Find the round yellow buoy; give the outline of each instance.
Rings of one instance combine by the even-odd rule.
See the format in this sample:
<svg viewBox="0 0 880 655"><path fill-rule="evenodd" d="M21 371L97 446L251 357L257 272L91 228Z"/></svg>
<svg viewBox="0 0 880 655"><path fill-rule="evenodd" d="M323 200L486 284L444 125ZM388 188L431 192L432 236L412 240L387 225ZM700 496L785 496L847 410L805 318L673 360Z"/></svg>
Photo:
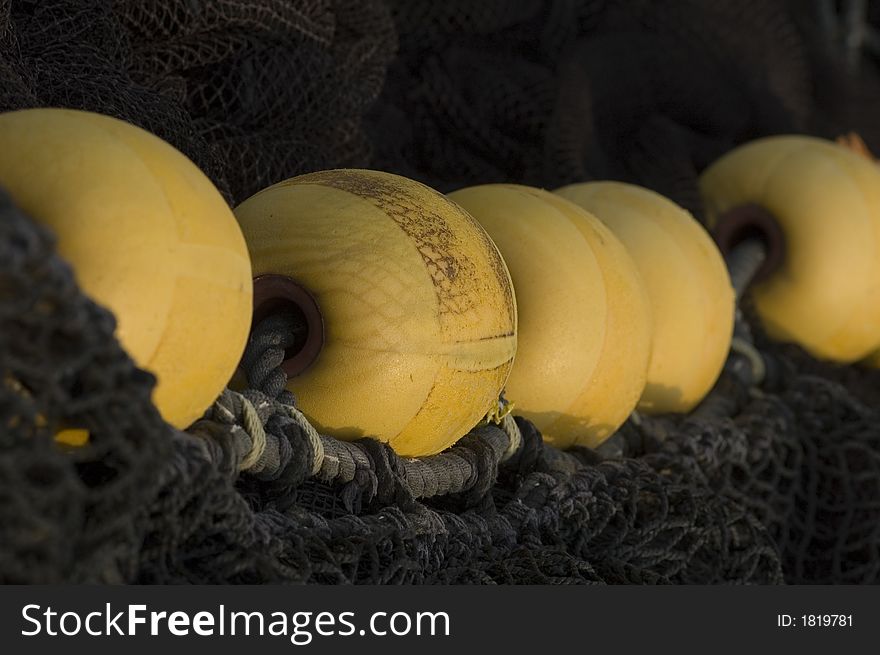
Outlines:
<svg viewBox="0 0 880 655"><path fill-rule="evenodd" d="M540 429L545 439L560 447L600 444L623 423L635 406L644 386L650 346L651 320L647 298L634 264L620 243L593 215L549 192L525 186L493 184L463 189L449 194L484 226L503 254L512 275L520 315L518 354L505 392L518 411Z"/></svg>
<svg viewBox="0 0 880 655"><path fill-rule="evenodd" d="M769 336L778 340L797 342L817 357L850 363L868 355L880 346L880 172L872 162L843 146L812 137L784 136L761 139L735 149L708 167L700 181L712 225L743 206L757 204L773 216L784 238L784 253L775 272L752 287L752 299Z"/></svg>
<svg viewBox="0 0 880 655"><path fill-rule="evenodd" d="M6 188L18 206L56 233L58 253L71 263L79 286L93 299L112 310L118 322L116 337L137 364L155 374L158 381L152 398L166 421L182 429L201 416L222 390L236 368L247 338L252 306L250 268L244 241L233 215L219 192L190 160L162 140L133 125L102 115L62 109L33 109L0 114L0 185Z"/></svg>
<svg viewBox="0 0 880 655"><path fill-rule="evenodd" d="M723 258L707 233L688 212L659 194L637 186L614 182L592 182L570 185L555 192L594 213L622 242L638 267L650 299L653 318L653 345L646 386L638 405L639 410L648 413L687 412L694 408L711 389L721 372L729 350L733 330L735 303L733 291Z"/></svg>
<svg viewBox="0 0 880 655"><path fill-rule="evenodd" d="M344 440L370 436L388 442L400 455L413 456L433 454L453 444L496 406L516 350L516 309L509 274L494 244L476 222L459 207L428 187L397 175L367 170L331 170L300 176L262 190L235 208L253 260L258 305L286 299L306 315L309 333L302 351L289 355L296 362L287 388L296 394L301 410L320 430Z"/></svg>

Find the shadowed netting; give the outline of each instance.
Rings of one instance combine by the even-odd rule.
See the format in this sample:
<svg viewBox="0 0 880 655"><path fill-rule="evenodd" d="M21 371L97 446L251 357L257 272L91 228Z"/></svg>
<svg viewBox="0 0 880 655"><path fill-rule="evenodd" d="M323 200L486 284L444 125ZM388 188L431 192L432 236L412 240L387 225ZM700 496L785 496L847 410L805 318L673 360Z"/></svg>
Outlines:
<svg viewBox="0 0 880 655"><path fill-rule="evenodd" d="M623 583L862 583L880 580L880 372L818 363L795 347L772 344L750 320L768 372L755 386L729 366L716 390L727 409L683 417L633 418L605 447L562 452L544 445L534 426L517 417L479 427L446 453L420 461L403 459L371 439L347 444L320 437L297 411L276 373L286 334L284 321L255 332L244 358L251 389L227 393L186 433L167 427L149 401L153 377L137 369L113 339L114 318L79 292L69 267L54 254L52 237L3 196L0 200L0 576L2 582ZM855 69L820 18L784 2L614 1L428 2L238 0L200 1L0 0L0 110L61 105L109 114L145 127L182 150L210 176L232 204L285 177L323 168L363 165L398 172L447 190L478 182L511 181L552 187L578 180L605 178L633 181L662 192L702 217L696 175L712 160L738 143L766 134L797 131L831 137L855 129L875 149L880 143L875 55L863 52ZM63 448L52 436L67 425L88 428L92 440L82 448Z"/></svg>

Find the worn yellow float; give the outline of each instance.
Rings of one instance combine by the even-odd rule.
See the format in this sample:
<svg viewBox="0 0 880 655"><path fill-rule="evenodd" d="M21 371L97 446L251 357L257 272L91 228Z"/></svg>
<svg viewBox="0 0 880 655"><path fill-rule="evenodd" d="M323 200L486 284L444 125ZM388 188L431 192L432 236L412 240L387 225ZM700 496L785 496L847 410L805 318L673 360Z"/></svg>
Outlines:
<svg viewBox="0 0 880 655"><path fill-rule="evenodd" d="M720 374L728 353L732 336L735 304L734 294L723 258L708 234L688 212L659 194L637 186L614 182L589 182L562 187L557 193L591 212L606 224L627 249L640 272L650 299L653 318L652 352L645 388L638 405L639 410L647 413L690 412L711 389Z"/></svg>
<svg viewBox="0 0 880 655"><path fill-rule="evenodd" d="M137 364L156 375L158 382L152 398L165 420L179 428L188 427L215 400L235 370L247 338L252 307L250 266L243 238L229 207L211 182L185 156L155 136L126 122L91 113L57 109L33 109L0 114L0 183L23 210L56 233L58 253L71 263L77 282L86 293L116 314L118 339ZM59 434L60 441L82 443L83 431L68 430Z"/></svg>
<svg viewBox="0 0 880 655"><path fill-rule="evenodd" d="M751 236L765 239L765 223L776 224L782 240L770 250L779 251L775 270L753 286L751 292L755 307L769 336L778 340L796 342L817 357L849 363L866 357L880 346L880 173L875 164L845 147L828 141L804 136L783 136L761 139L736 148L709 167L701 177L701 188L709 213L710 226L723 227L728 244ZM760 221L751 217L765 215Z"/></svg>
<svg viewBox="0 0 880 655"><path fill-rule="evenodd" d="M320 431L344 439L371 436L387 442L401 455L413 456L433 454L453 444L496 406L516 351L516 308L509 273L495 245L470 215L436 191L401 176L366 170L331 170L300 176L262 190L235 209L253 261L257 304L291 303L305 317L309 332L301 351L290 354L285 366L300 408Z"/></svg>
<svg viewBox="0 0 880 655"><path fill-rule="evenodd" d="M493 184L466 188L449 194L483 225L498 246L510 269L520 314L518 355L507 386L507 396L516 404L517 412L534 422L546 440L560 447L574 445L597 446L614 432L629 416L644 387L650 349L651 319L647 298L634 264L618 240L597 219L579 207L551 193L526 186Z"/></svg>
<svg viewBox="0 0 880 655"><path fill-rule="evenodd" d="M836 143L857 154L876 167L878 163L876 159L862 138L857 133L851 132L837 138ZM875 350L860 362L869 367L880 368L880 350Z"/></svg>

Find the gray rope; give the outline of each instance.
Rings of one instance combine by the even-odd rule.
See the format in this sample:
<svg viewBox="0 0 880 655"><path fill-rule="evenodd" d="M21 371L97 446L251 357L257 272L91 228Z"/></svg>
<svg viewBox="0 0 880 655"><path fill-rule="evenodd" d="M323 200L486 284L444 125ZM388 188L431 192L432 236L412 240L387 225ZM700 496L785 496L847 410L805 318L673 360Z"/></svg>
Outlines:
<svg viewBox="0 0 880 655"><path fill-rule="evenodd" d="M735 292L736 299L740 300L750 285L758 271L765 261L767 254L766 246L761 239L749 239L736 245L726 257L726 261L732 285Z"/></svg>
<svg viewBox="0 0 880 655"><path fill-rule="evenodd" d="M736 415L747 401L748 390L761 383L766 373L766 364L763 357L753 344L750 330L740 310L737 309L731 349L721 376L713 389L691 414L691 418L712 421Z"/></svg>
<svg viewBox="0 0 880 655"><path fill-rule="evenodd" d="M268 316L254 329L249 339L243 355L241 365L246 375L249 387L261 391L271 398L281 399L290 405L295 404L292 395L286 389L287 377L281 367L286 355L287 349L294 347L305 328L293 312L285 312Z"/></svg>
<svg viewBox="0 0 880 655"><path fill-rule="evenodd" d="M229 428L239 457L237 467L239 471L259 472L270 469L282 460L281 453L284 448L280 442L281 436L266 431L266 423L277 410L277 404L258 392L253 391L240 393L225 389L206 414L206 418Z"/></svg>
<svg viewBox="0 0 880 655"><path fill-rule="evenodd" d="M437 455L416 458L401 458L404 477L414 498L423 498L467 491L475 485L481 471L465 448L453 448ZM358 470L371 468L372 461L360 443L344 441L318 433L298 409L275 402L273 409L293 419L310 441L313 455L309 468L312 476L324 482L342 484L355 480ZM216 403L209 417L232 427L237 444L236 450L241 454L239 470L249 472L265 469L266 464L265 452L280 437L266 433L265 424L269 417L261 419L253 404L245 395L226 389ZM492 461L497 465L514 455L522 443L521 433L512 416L506 416L496 430L493 426L480 426L471 431L467 437L478 439L492 452Z"/></svg>
<svg viewBox="0 0 880 655"><path fill-rule="evenodd" d="M293 396L286 391L287 378L281 367L287 349L296 342L296 316L280 314L268 317L257 326L249 340L242 363L249 385L254 388L239 392L226 389L205 416L209 419L227 426L231 431L238 457L238 470L242 472L272 474L287 463L281 455L289 435L273 433L268 427L271 418L279 415L291 420L308 443L307 451L312 460L307 463L308 475L326 483L345 484L357 480L359 471L372 470L375 465L366 447L359 442L348 442L320 434L293 404ZM522 435L512 416L504 413L506 403L502 398L495 412L496 423L475 427L459 444L440 454L418 458L399 458L399 469L414 499L469 491L487 474L494 478L499 464L513 456L522 445Z"/></svg>
<svg viewBox="0 0 880 655"><path fill-rule="evenodd" d="M436 455L417 458L402 458L405 478L411 483L413 497L429 497L434 495L464 491L468 488L466 483L477 474L472 464L455 451L453 449ZM370 460L363 448L357 442L349 442L318 434L303 415L294 408L289 408L298 414L302 423L318 437L323 454L320 460L316 459L312 464L313 475L322 481L342 483L353 481L357 469L370 467ZM483 426L475 428L469 435L480 435L496 455L495 460L500 463L514 455L522 443L521 433L512 416L508 415L503 418L499 426L501 430L484 430Z"/></svg>

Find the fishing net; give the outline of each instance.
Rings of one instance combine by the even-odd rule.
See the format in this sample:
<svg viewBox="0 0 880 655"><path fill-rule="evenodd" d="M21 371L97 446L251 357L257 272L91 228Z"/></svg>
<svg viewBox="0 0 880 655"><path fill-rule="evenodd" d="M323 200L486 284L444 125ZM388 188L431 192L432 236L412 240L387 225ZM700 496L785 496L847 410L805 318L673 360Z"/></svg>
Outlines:
<svg viewBox="0 0 880 655"><path fill-rule="evenodd" d="M113 338L114 318L79 292L70 268L54 253L53 238L3 196L0 201L0 576L3 582L623 583L862 583L880 580L880 439L877 403L880 373L816 362L796 347L770 343L750 320L767 371L761 384L741 374L733 357L713 395L714 409L683 417L633 417L605 446L562 452L544 444L532 424L511 416L481 425L443 454L404 460L376 441L341 442L319 435L298 411L278 368L292 330L283 317L270 317L255 330L243 361L249 388L225 392L203 418L184 433L165 425L150 402L153 377L137 369ZM696 181L699 171L731 146L765 134L800 130L828 137L856 129L875 150L880 143L875 55L859 52L855 69L823 14L783 0L738 2L585 0L506 2L202 0L0 0L0 110L61 105L109 114L145 127L182 150L210 176L232 204L285 177L330 167L367 166L399 172L445 190L476 183L511 181L553 187L580 179L607 178L644 183L703 216ZM56 430L75 426L90 431L87 446L65 448L54 441Z"/></svg>

